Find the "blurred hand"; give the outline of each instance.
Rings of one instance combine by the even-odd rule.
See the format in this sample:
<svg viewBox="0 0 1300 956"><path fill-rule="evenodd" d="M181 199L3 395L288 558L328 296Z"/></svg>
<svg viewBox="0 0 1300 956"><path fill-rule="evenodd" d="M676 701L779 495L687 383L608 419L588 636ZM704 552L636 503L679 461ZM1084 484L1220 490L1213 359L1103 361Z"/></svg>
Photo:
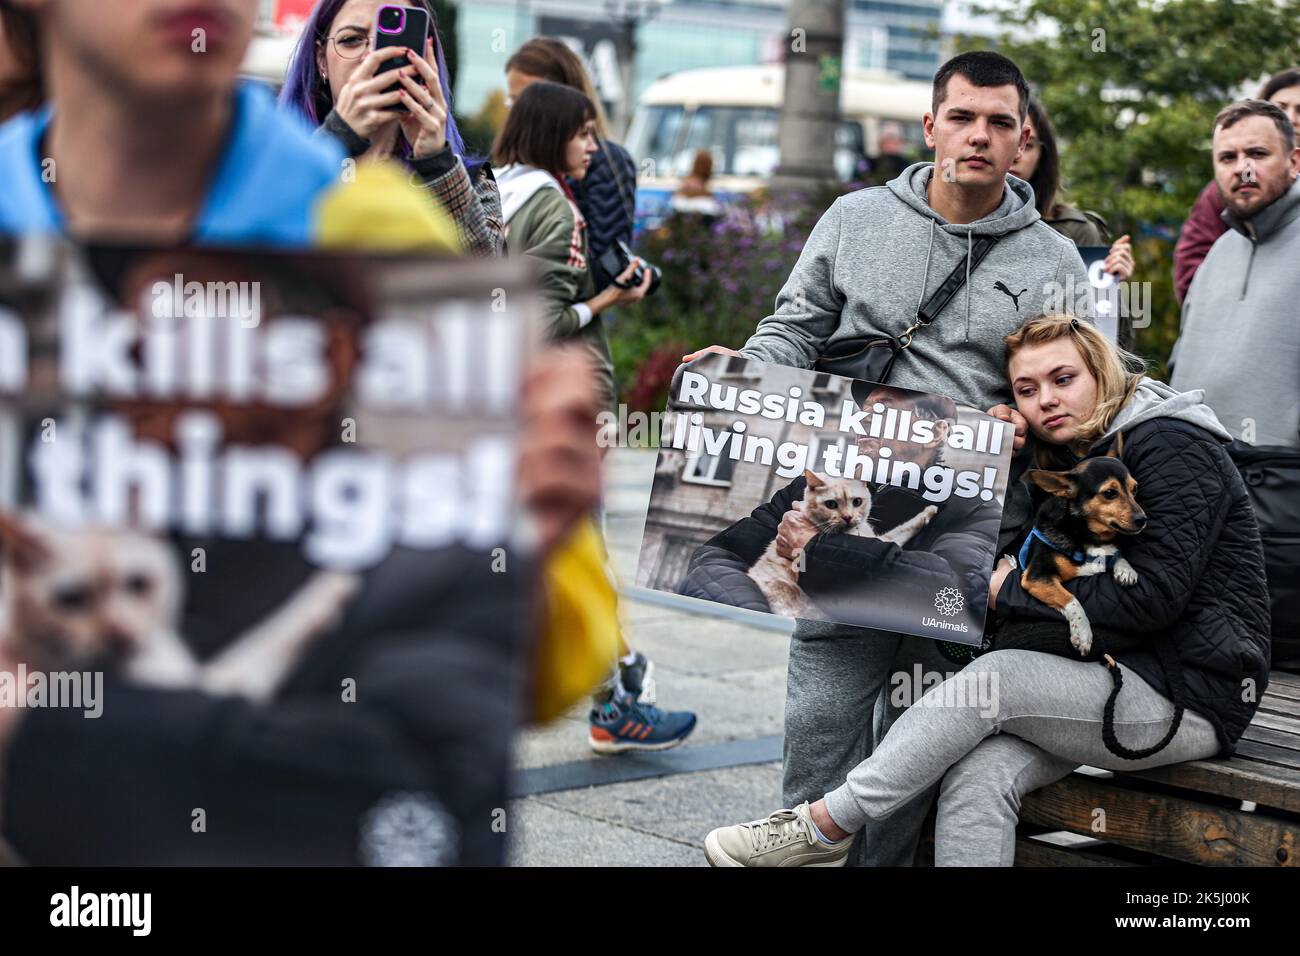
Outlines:
<svg viewBox="0 0 1300 956"><path fill-rule="evenodd" d="M1135 263L1130 242L1130 236L1126 234L1115 241L1112 245L1104 264L1104 272L1116 274L1121 281L1129 281L1135 269Z"/></svg>
<svg viewBox="0 0 1300 956"><path fill-rule="evenodd" d="M398 114L385 109L401 102L402 89L387 93L382 92L398 79L392 71L375 74L380 64L403 54L403 47L389 47L370 52L336 95L333 108L346 123L361 137L370 139L381 129L397 120ZM415 72L416 66L403 67L401 72Z"/></svg>
<svg viewBox="0 0 1300 956"><path fill-rule="evenodd" d="M716 345L712 345L703 349L684 355L682 359L683 363L688 363L706 354L713 353L726 355L736 357L742 357L740 352L726 347Z"/></svg>
<svg viewBox="0 0 1300 956"><path fill-rule="evenodd" d="M411 50L408 57L414 65L415 72L424 80L422 86L406 68L402 70L399 80L404 94L402 101L410 112L401 116L399 124L415 159L423 159L442 151L446 145L446 126L448 110L436 70L432 63L434 59L433 42L431 37L427 41L423 58Z"/></svg>
<svg viewBox="0 0 1300 956"><path fill-rule="evenodd" d="M987 414L997 419L1013 424L1015 431L1013 446L1013 452L1019 452L1024 446L1028 429L1028 424L1024 416L1015 409L1005 404L999 404L989 409Z"/></svg>
<svg viewBox="0 0 1300 956"><path fill-rule="evenodd" d="M1006 579L1015 569L1007 557L1003 556L995 568L990 581L988 600L988 609L995 609L997 597Z"/></svg>
<svg viewBox="0 0 1300 956"><path fill-rule="evenodd" d="M523 395L522 433L519 466L520 499L537 522L543 554L558 544L583 516L591 512L599 503L601 488L601 457L596 438L596 417L600 409L599 387L591 360L583 348L553 346L540 353L527 374Z"/></svg>
<svg viewBox="0 0 1300 956"><path fill-rule="evenodd" d="M3 780L3 772L7 756L7 749L18 728L24 709L17 706L10 706L0 703L0 780ZM7 673L13 675L12 680L16 695L21 694L25 696L27 692L27 686L18 686L17 682L18 660L14 657L0 643L0 673Z"/></svg>

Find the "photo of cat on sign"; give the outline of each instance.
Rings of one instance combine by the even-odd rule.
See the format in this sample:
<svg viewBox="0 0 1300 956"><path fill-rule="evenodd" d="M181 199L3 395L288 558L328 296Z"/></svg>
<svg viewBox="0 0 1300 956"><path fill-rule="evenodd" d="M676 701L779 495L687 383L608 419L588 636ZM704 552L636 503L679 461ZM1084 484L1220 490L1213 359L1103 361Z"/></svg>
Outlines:
<svg viewBox="0 0 1300 956"><path fill-rule="evenodd" d="M783 617L902 631L962 643L978 643L982 636L987 592L1007 485L1012 436L1003 424L943 396L716 354L693 362L674 381L638 569L638 585Z"/></svg>

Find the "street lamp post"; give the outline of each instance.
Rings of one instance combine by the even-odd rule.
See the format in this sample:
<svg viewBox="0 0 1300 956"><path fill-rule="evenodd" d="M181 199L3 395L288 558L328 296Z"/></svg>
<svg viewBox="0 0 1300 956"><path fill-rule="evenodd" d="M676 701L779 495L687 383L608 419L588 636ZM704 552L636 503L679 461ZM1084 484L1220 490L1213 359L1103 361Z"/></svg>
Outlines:
<svg viewBox="0 0 1300 956"><path fill-rule="evenodd" d="M785 44L785 87L779 127L779 163L772 179L773 189L807 189L837 179L833 161L836 136L840 119L840 89L843 66L845 0L789 0L789 29Z"/></svg>
<svg viewBox="0 0 1300 956"><path fill-rule="evenodd" d="M637 48L637 32L641 23L651 20L669 0L605 0L605 8L611 22L617 26L617 46L622 87L622 95L617 123L621 131L625 133L635 106L634 79L634 65Z"/></svg>

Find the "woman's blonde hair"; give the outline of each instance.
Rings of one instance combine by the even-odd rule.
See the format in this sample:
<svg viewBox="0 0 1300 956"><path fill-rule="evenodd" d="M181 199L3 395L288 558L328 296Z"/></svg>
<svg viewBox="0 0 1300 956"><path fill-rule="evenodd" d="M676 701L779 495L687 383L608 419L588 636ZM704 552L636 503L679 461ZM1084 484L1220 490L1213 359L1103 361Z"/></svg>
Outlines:
<svg viewBox="0 0 1300 956"><path fill-rule="evenodd" d="M1029 320L1017 330L1005 338L1007 369L1015 354L1025 347L1044 344L1068 337L1072 339L1090 373L1097 382L1097 404L1091 416L1078 427L1076 440L1093 442L1106 432L1120 410L1131 398L1146 373L1146 363L1142 358L1119 347L1108 339L1092 322L1061 314L1041 314Z"/></svg>

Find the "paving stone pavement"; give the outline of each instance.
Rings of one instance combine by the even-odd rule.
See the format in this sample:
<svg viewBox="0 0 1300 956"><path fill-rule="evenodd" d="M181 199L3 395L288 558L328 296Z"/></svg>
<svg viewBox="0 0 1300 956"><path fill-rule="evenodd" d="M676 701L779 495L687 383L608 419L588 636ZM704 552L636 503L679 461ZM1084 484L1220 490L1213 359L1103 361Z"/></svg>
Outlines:
<svg viewBox="0 0 1300 956"><path fill-rule="evenodd" d="M608 763L630 760L626 756L598 757L586 745L586 706L580 706L552 725L523 733L516 749L517 769L554 768L564 776L566 788L514 799L506 812L511 866L704 866L703 837L713 826L755 819L780 806L780 760L682 772L683 759L696 756L711 762L752 756L756 748L740 742L759 741L762 749L775 757L782 723L789 628L741 612L722 617L700 602L638 594L631 587L656 455L648 450L614 449L606 459L606 532L611 555L625 593L625 627L630 643L654 660L659 704L669 709L693 709L700 719L694 734L676 750L657 755L638 755L616 770L665 771L661 776L595 786L583 785L587 775L609 777Z"/></svg>

